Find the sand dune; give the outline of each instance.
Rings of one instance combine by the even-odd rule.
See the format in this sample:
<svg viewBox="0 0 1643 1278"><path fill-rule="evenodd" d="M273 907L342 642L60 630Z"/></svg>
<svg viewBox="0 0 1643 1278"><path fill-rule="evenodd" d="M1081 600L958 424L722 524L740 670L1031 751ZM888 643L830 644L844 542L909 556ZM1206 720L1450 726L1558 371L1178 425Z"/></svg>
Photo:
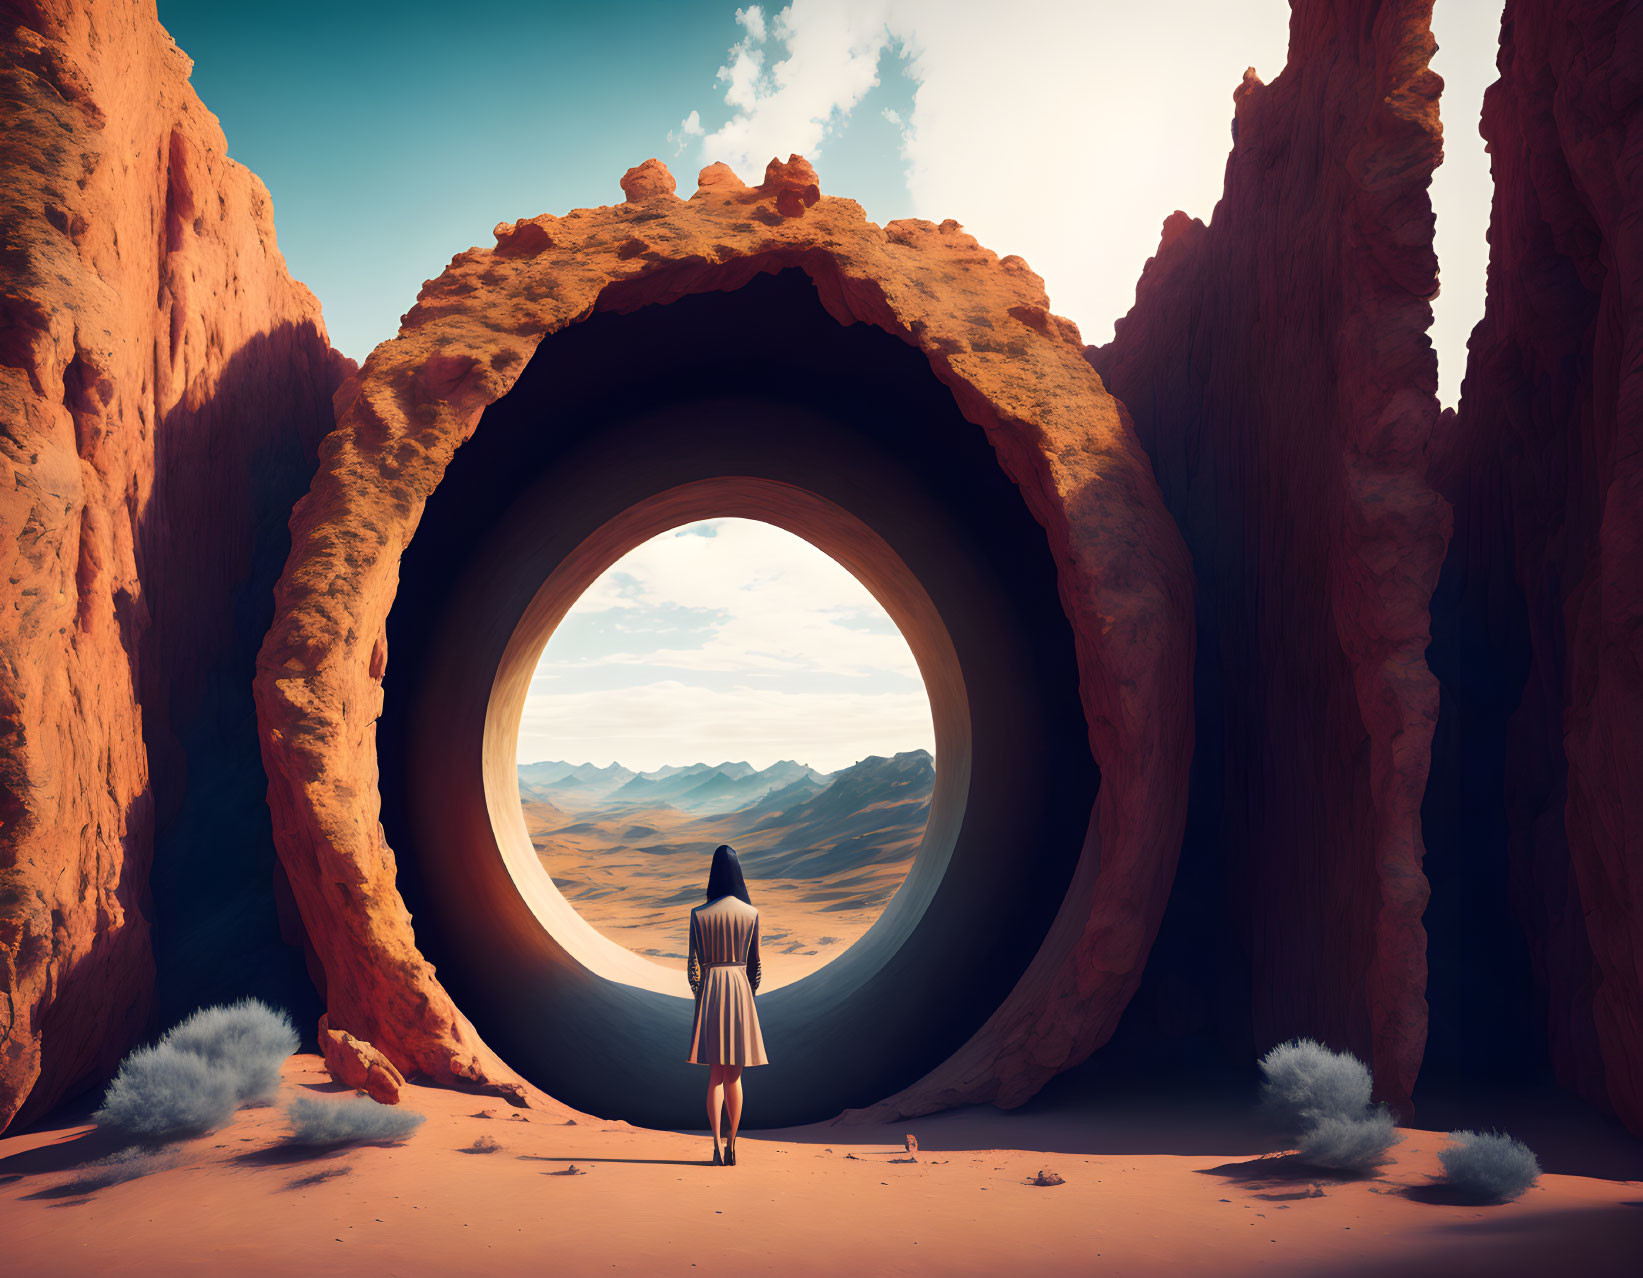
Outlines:
<svg viewBox="0 0 1643 1278"><path fill-rule="evenodd" d="M0 1140L0 1271L23 1278L227 1275L601 1275L833 1278L842 1274L935 1276L1214 1275L1218 1278L1315 1278L1319 1275L1629 1276L1643 1250L1643 1215L1636 1183L1551 1173L1518 1201L1494 1208L1449 1204L1429 1190L1442 1134L1411 1128L1383 1174L1354 1181L1296 1175L1274 1159L1241 1113L1137 1112L1128 1106L963 1110L885 1127L818 1126L744 1134L735 1168L707 1166L707 1136L515 1109L493 1099L411 1085L402 1103L428 1119L403 1145L314 1151L287 1148L279 1109L244 1109L221 1131L176 1145L140 1179L101 1185L87 1167L120 1145L76 1117ZM285 1093L339 1093L316 1056L295 1056L284 1069ZM1040 1169L1054 1170L1065 1182L1047 1189L1031 1183ZM749 1115L757 1114L757 1070L748 1082ZM904 1132L919 1138L916 1160L903 1149Z"/></svg>
<svg viewBox="0 0 1643 1278"><path fill-rule="evenodd" d="M921 751L887 758L873 757L826 777L788 761L756 774L745 765L692 765L640 776L614 766L590 780L593 768L540 764L533 779L521 768L521 792L527 827L546 871L582 915L602 932L630 949L671 967L685 963L688 909L702 901L711 852L721 842L737 847L760 918L766 989L792 982L819 968L869 929L904 880L923 835L934 772L928 755ZM740 805L731 811L700 811L704 786ZM561 781L552 780L555 768L566 769Z"/></svg>

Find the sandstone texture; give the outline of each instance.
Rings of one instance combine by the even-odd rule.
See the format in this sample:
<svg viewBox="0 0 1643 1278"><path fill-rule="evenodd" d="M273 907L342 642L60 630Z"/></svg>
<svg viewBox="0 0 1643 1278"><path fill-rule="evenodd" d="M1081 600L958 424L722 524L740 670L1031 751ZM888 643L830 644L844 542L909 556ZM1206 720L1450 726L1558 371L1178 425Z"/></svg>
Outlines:
<svg viewBox="0 0 1643 1278"><path fill-rule="evenodd" d="M145 903L156 817L178 801L189 761L171 726L194 713L235 646L234 590L247 580L258 515L290 503L291 478L306 479L319 438L331 427L330 393L351 367L328 348L316 299L288 275L275 243L268 193L255 176L226 157L223 132L189 87L190 63L159 26L152 0L43 0L6 7L0 44L0 552L8 559L0 612L0 1128L108 1072L145 1026L155 973Z"/></svg>
<svg viewBox="0 0 1643 1278"><path fill-rule="evenodd" d="M327 1070L337 1082L363 1092L382 1104L397 1104L406 1080L387 1058L373 1046L345 1032L330 1029L327 1018L322 1015L318 1028L318 1039Z"/></svg>
<svg viewBox="0 0 1643 1278"><path fill-rule="evenodd" d="M1510 862L1513 906L1527 932L1553 1065L1564 1083L1615 1110L1634 1132L1643 1132L1643 639L1643 8L1617 0L1508 0L1504 16L1497 83L1486 93L1481 130L1489 143L1495 183L1486 315L1473 334L1458 418L1449 418L1432 468L1436 483L1455 506L1456 534L1438 618L1460 637L1444 696L1460 716L1506 705L1504 771L1493 780L1507 805L1500 843L1488 853Z"/></svg>
<svg viewBox="0 0 1643 1278"><path fill-rule="evenodd" d="M1210 912L1232 914L1236 961L1246 962L1254 1050L1297 1034L1315 1035L1372 1061L1379 1095L1405 1106L1421 1061L1426 1026L1421 809L1438 693L1424 659L1430 600L1449 531L1449 509L1426 480L1426 451L1438 418L1435 357L1425 334L1437 285L1428 180L1441 155L1437 78L1429 69L1431 0L1295 0L1287 68L1268 86L1250 71L1234 93L1234 139L1222 196L1209 225L1174 213L1111 344L1087 351L1091 363L1128 411L1194 559L1199 630L1194 828L1220 859Z"/></svg>
<svg viewBox="0 0 1643 1278"><path fill-rule="evenodd" d="M968 1101L1018 1102L1105 1040L1134 988L1164 905L1180 841L1191 747L1191 581L1186 555L1138 444L1086 361L1075 326L1049 313L1042 283L1018 257L996 258L953 222L870 224L854 201L821 196L811 167L795 156L750 188L721 164L708 168L688 201L656 160L628 171L624 204L498 225L495 248L464 251L424 289L400 329L338 393L339 426L321 445L319 473L292 514L292 552L277 590L276 617L259 656L255 690L279 854L324 974L329 1024L368 1040L406 1076L417 1070L439 1082L509 1089L535 1103L463 1017L418 949L380 822L376 730L390 658L384 628L395 597L401 556L446 468L489 406L512 386L544 337L598 311L629 312L699 292L735 290L762 273L802 269L834 319L877 326L919 350L966 418L981 427L1047 538L1057 567L1061 606L1073 626L1090 750L1102 773L1099 797L1071 890L1040 953L1002 1007L956 1056L878 1110L909 1115Z"/></svg>

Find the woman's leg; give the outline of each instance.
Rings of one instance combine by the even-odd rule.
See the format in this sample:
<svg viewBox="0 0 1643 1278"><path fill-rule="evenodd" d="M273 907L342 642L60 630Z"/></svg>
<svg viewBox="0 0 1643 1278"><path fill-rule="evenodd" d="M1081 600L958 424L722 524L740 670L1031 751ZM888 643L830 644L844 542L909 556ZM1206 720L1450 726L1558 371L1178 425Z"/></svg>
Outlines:
<svg viewBox="0 0 1643 1278"><path fill-rule="evenodd" d="M741 1079L743 1066L739 1065L727 1065L720 1067L723 1071L723 1091L729 1119L729 1139L733 1146L738 1129L743 1109L743 1091Z"/></svg>
<svg viewBox="0 0 1643 1278"><path fill-rule="evenodd" d="M706 1101L715 1150L718 1151L720 1143L721 1111L725 1104L724 1066L712 1063L710 1070Z"/></svg>

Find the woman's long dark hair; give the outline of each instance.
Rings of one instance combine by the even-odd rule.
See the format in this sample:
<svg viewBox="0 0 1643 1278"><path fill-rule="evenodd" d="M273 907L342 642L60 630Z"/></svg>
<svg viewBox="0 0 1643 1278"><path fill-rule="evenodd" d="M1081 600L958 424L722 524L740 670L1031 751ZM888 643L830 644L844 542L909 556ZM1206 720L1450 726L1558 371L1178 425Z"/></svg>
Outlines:
<svg viewBox="0 0 1643 1278"><path fill-rule="evenodd" d="M747 903L751 902L737 854L730 845L720 845L714 850L706 894L706 901L710 903L715 900L731 894Z"/></svg>

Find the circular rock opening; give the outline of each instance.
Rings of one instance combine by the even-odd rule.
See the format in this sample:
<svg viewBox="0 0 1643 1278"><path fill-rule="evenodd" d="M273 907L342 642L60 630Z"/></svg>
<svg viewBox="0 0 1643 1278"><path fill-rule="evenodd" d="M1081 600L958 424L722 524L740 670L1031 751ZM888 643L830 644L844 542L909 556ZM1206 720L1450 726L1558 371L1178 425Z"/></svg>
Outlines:
<svg viewBox="0 0 1643 1278"><path fill-rule="evenodd" d="M430 497L400 563L401 588L387 622L388 663L377 735L383 825L421 949L486 1041L535 1084L579 1108L657 1125L691 1125L699 1108L700 1072L683 1063L690 1008L683 980L657 982L655 966L596 933L556 892L531 889L536 860L517 797L517 723L536 657L558 620L601 571L648 537L693 519L734 515L774 522L825 550L873 590L909 641L929 692L939 768L924 845L903 888L864 939L815 974L759 998L773 1064L758 1071L749 1121L777 1125L816 1119L875 1101L916 1080L970 1038L1025 971L1061 905L1087 835L1097 785L1079 694L1077 659L1047 540L979 428L966 421L919 353L877 329L841 326L823 311L807 278L790 273L624 315L598 314L543 341L510 393L487 408Z"/></svg>
<svg viewBox="0 0 1643 1278"><path fill-rule="evenodd" d="M721 475L665 489L625 506L569 549L524 608L500 658L490 694L480 761L489 831L514 892L540 926L540 941L561 968L554 987L567 975L624 988L621 999L641 993L663 997L669 1022L688 1013L688 989L681 962L667 967L635 953L596 930L543 873L517 797L518 722L539 652L572 606L613 562L660 532L699 519L728 516L760 520L803 537L848 568L882 604L907 639L929 694L936 755L942 762L930 801L930 817L907 879L867 934L832 963L785 991L772 991L762 1002L791 994L844 1001L889 964L922 922L950 861L970 793L971 705L958 654L936 605L905 561L858 516L812 491L768 477ZM451 811L432 785L418 788L417 820L426 827L444 829L452 843L466 834L448 821ZM448 721L442 709L414 738L432 743L424 776L432 778L446 755L435 724ZM505 917L504 903L491 898L475 905L485 918ZM468 884L494 863L464 864L459 877ZM749 429L769 410L744 405ZM458 609L458 615L479 615L479 600ZM634 425L641 436L666 417ZM640 1015L647 1029L656 1025L649 1011ZM544 508L532 499L524 510Z"/></svg>
<svg viewBox="0 0 1643 1278"><path fill-rule="evenodd" d="M597 933L654 964L661 989L683 994L678 975L687 953L687 908L700 902L710 849L723 841L737 848L761 917L763 994L824 968L866 934L901 887L924 838L936 778L930 701L915 658L896 622L864 584L819 547L762 519L716 518L688 523L653 536L606 568L571 606L536 659L518 728L517 791L537 870Z"/></svg>

